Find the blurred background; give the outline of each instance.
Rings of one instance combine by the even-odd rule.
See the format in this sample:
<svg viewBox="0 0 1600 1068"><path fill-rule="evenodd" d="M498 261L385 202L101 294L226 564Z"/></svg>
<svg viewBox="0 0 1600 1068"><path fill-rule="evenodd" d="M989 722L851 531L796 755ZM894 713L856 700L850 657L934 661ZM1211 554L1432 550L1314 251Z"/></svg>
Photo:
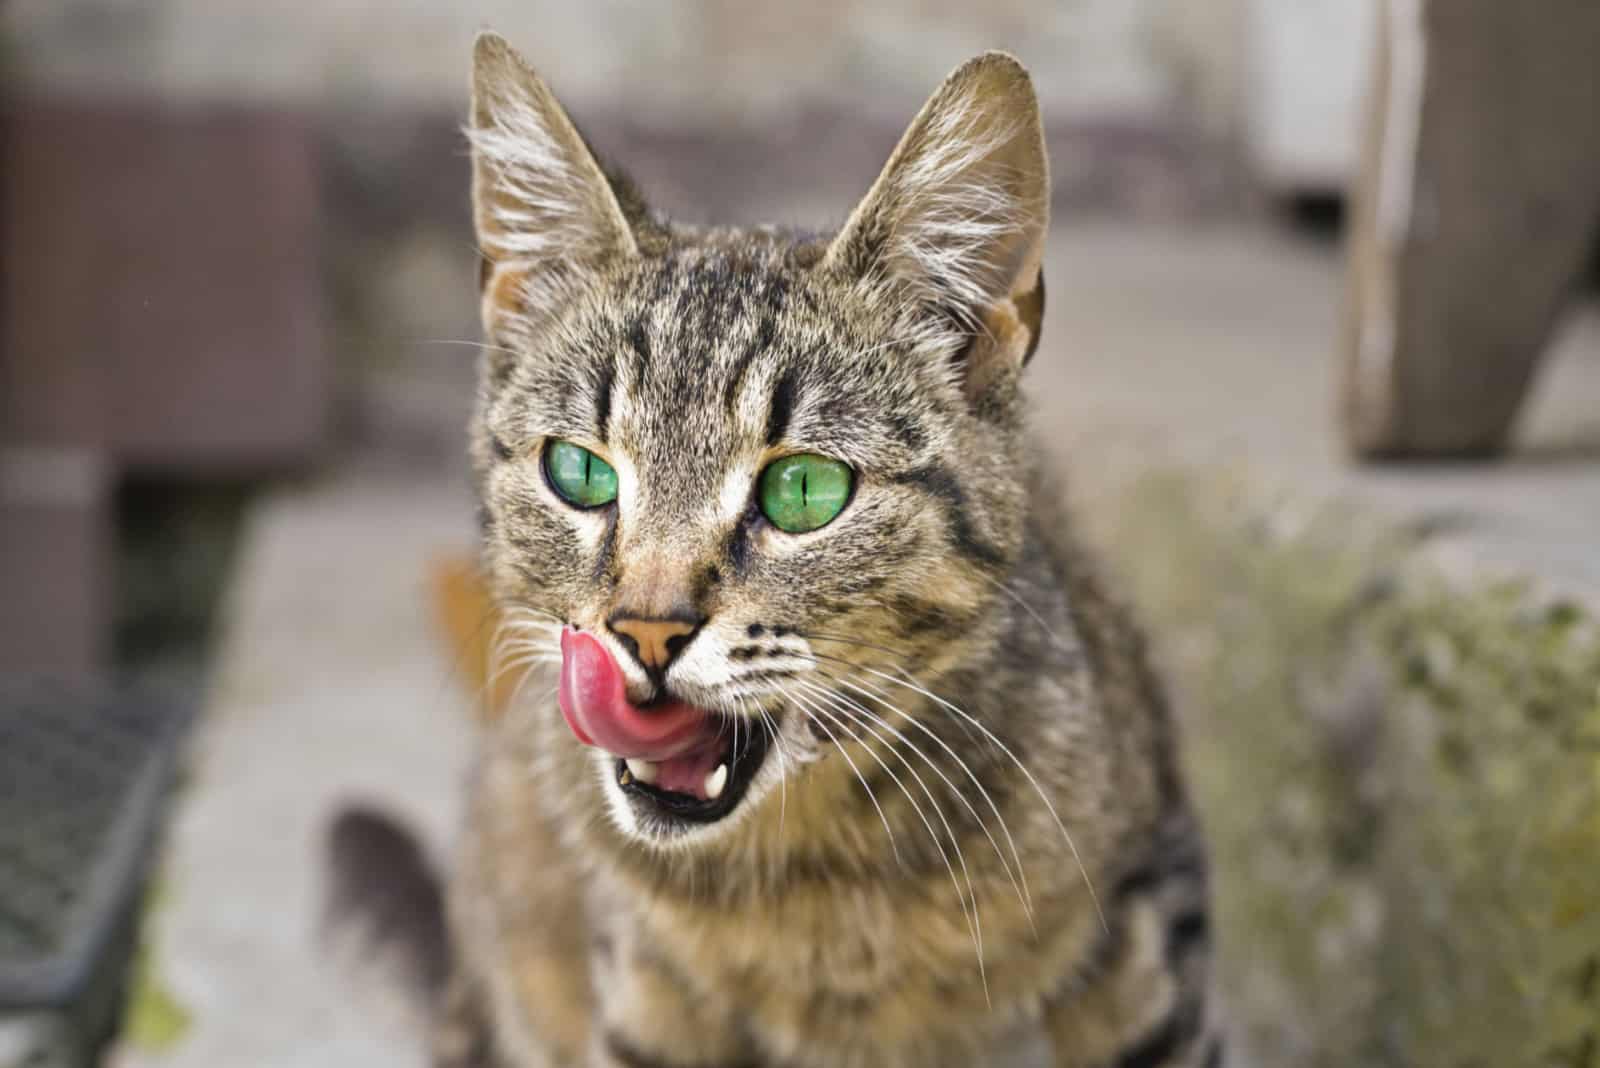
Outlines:
<svg viewBox="0 0 1600 1068"><path fill-rule="evenodd" d="M472 35L492 27L528 54L599 150L636 175L655 204L683 220L835 225L867 187L915 109L951 67L988 47L1014 51L1032 70L1043 102L1055 184L1048 327L1030 378L1044 443L1069 470L1079 510L1153 625L1195 740L1192 773L1217 841L1226 977L1253 1064L1600 1064L1600 921L1592 740L1600 734L1600 321L1593 295L1600 202L1600 13L1590 0L1023 0L789 4L522 0L0 0L0 1065L420 1065L415 1042L339 983L317 931L321 829L345 799L373 796L421 826L445 864L483 671L469 580L474 536L463 443L475 380L476 293L462 124ZM1571 780L1546 836L1517 805ZM1508 736L1521 756L1510 769L1439 753L1504 753Z"/></svg>

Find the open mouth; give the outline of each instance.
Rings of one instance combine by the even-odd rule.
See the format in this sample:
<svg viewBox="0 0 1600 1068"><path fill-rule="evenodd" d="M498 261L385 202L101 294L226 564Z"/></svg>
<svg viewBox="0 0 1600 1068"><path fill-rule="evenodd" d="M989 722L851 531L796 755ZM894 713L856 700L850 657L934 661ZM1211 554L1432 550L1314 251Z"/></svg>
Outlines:
<svg viewBox="0 0 1600 1068"><path fill-rule="evenodd" d="M698 823L711 823L734 811L763 763L770 743L766 731L750 721L701 709L673 698L639 706L628 701L623 673L605 647L592 636L570 628L561 635L563 660L559 693L560 710L578 741L611 754L617 785L637 804L647 804L662 816Z"/></svg>
<svg viewBox="0 0 1600 1068"><path fill-rule="evenodd" d="M721 819L736 808L765 759L770 742L767 732L756 725L740 723L728 717L715 717L721 720L717 735L705 744L666 760L654 761L638 758L615 759L617 783L632 799L652 805L663 814L690 822L711 823Z"/></svg>

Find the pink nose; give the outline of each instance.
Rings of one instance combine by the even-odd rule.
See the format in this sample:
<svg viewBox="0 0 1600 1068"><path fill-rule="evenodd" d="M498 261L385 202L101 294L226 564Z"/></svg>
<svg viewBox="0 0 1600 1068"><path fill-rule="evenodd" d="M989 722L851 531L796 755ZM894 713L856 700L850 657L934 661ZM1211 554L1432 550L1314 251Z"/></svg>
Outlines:
<svg viewBox="0 0 1600 1068"><path fill-rule="evenodd" d="M558 697L563 715L576 737L586 745L596 746L618 757L657 761L668 760L694 747L717 729L712 717L684 702L674 701L639 709L627 700L622 672L603 644L594 637L569 627L560 635L563 658Z"/></svg>

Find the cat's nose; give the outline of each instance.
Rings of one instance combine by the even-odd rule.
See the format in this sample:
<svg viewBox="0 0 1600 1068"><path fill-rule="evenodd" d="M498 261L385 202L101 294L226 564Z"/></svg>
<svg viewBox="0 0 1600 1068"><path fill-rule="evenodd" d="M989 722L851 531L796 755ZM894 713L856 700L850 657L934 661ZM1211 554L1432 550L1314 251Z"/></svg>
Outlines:
<svg viewBox="0 0 1600 1068"><path fill-rule="evenodd" d="M679 617L671 618L645 618L630 616L616 616L608 621L609 628L620 636L643 666L658 677L689 642L704 620Z"/></svg>

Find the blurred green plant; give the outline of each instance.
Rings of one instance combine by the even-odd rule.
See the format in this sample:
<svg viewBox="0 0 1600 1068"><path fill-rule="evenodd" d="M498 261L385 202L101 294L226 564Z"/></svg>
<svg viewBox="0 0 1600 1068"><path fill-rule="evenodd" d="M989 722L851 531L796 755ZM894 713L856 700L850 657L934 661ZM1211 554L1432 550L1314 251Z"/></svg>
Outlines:
<svg viewBox="0 0 1600 1068"><path fill-rule="evenodd" d="M192 1028L193 1018L190 1012L173 994L161 975L156 954L149 937L149 925L166 900L164 889L159 884L148 893L141 919L143 927L135 954L120 1034L124 1042L143 1053L157 1055L168 1053L181 1044Z"/></svg>

